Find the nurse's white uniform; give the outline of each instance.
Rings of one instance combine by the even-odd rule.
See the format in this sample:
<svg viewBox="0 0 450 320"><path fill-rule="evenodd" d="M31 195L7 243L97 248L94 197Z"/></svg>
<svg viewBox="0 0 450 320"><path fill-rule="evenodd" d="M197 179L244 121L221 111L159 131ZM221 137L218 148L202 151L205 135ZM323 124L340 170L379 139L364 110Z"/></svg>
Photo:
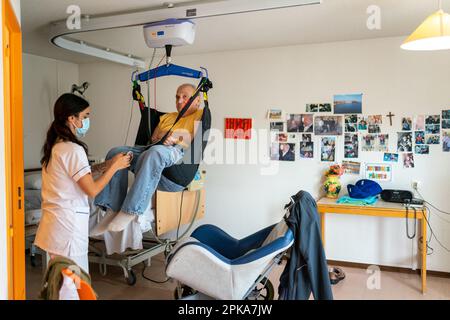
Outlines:
<svg viewBox="0 0 450 320"><path fill-rule="evenodd" d="M51 158L47 167L42 169L42 217L40 221L34 244L52 255L64 256L73 260L88 273L88 248L89 208L88 197L77 184L78 180L91 171L86 153L80 145L70 142L58 142L53 146Z"/></svg>

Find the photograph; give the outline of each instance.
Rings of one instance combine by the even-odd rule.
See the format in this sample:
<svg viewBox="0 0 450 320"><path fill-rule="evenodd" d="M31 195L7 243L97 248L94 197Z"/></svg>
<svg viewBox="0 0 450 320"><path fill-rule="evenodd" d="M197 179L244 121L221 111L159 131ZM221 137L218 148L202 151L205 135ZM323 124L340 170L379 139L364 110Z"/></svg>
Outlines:
<svg viewBox="0 0 450 320"><path fill-rule="evenodd" d="M450 119L443 119L442 122L442 129L450 129Z"/></svg>
<svg viewBox="0 0 450 320"><path fill-rule="evenodd" d="M306 112L318 112L319 108L318 104L306 104Z"/></svg>
<svg viewBox="0 0 450 320"><path fill-rule="evenodd" d="M440 144L440 135L438 134L426 134L425 137L426 144Z"/></svg>
<svg viewBox="0 0 450 320"><path fill-rule="evenodd" d="M349 94L347 95L334 95L334 113L337 114L361 114L362 112L362 94Z"/></svg>
<svg viewBox="0 0 450 320"><path fill-rule="evenodd" d="M316 116L314 119L314 131L315 135L342 135L343 133L342 120L342 116Z"/></svg>
<svg viewBox="0 0 450 320"><path fill-rule="evenodd" d="M358 131L358 128L357 123L346 123L345 126L345 132L347 132L354 133Z"/></svg>
<svg viewBox="0 0 450 320"><path fill-rule="evenodd" d="M302 134L302 142L312 142L312 135L310 134Z"/></svg>
<svg viewBox="0 0 450 320"><path fill-rule="evenodd" d="M403 167L406 168L414 168L414 157L413 153L403 153Z"/></svg>
<svg viewBox="0 0 450 320"><path fill-rule="evenodd" d="M297 143L299 139L299 134L293 133L289 133L288 135L288 139L287 142L290 143Z"/></svg>
<svg viewBox="0 0 450 320"><path fill-rule="evenodd" d="M284 122L270 122L270 131L284 131Z"/></svg>
<svg viewBox="0 0 450 320"><path fill-rule="evenodd" d="M300 158L307 158L312 159L314 156L314 143L312 142L301 142L300 145Z"/></svg>
<svg viewBox="0 0 450 320"><path fill-rule="evenodd" d="M346 160L342 161L342 166L344 170L344 174L347 174L360 175L361 162L349 161L344 161Z"/></svg>
<svg viewBox="0 0 450 320"><path fill-rule="evenodd" d="M398 153L384 153L383 161L390 162L398 162L398 157L399 157Z"/></svg>
<svg viewBox="0 0 450 320"><path fill-rule="evenodd" d="M425 116L423 115L419 115L414 117L414 130L417 131L424 131L425 129Z"/></svg>
<svg viewBox="0 0 450 320"><path fill-rule="evenodd" d="M386 152L388 151L389 139L389 135L387 134L364 134L361 139L362 151L377 152Z"/></svg>
<svg viewBox="0 0 450 320"><path fill-rule="evenodd" d="M313 115L311 114L290 114L288 115L287 126L287 132L313 132Z"/></svg>
<svg viewBox="0 0 450 320"><path fill-rule="evenodd" d="M410 117L403 117L402 120L402 131L411 131L412 129L412 118Z"/></svg>
<svg viewBox="0 0 450 320"><path fill-rule="evenodd" d="M335 159L336 137L322 137L321 142L321 161L328 162L333 162L336 160Z"/></svg>
<svg viewBox="0 0 450 320"><path fill-rule="evenodd" d="M415 145L415 153L418 154L429 154L429 145Z"/></svg>
<svg viewBox="0 0 450 320"><path fill-rule="evenodd" d="M270 153L270 159L273 160L279 160L279 147L280 149L279 143L273 143L271 144Z"/></svg>
<svg viewBox="0 0 450 320"><path fill-rule="evenodd" d="M295 144L293 143L280 143L279 146L279 160L282 161L295 161Z"/></svg>
<svg viewBox="0 0 450 320"><path fill-rule="evenodd" d="M344 150L344 158L358 158L358 134L350 134L346 133L345 135Z"/></svg>
<svg viewBox="0 0 450 320"><path fill-rule="evenodd" d="M442 133L442 140L443 148L443 152L450 152L450 130L444 130Z"/></svg>
<svg viewBox="0 0 450 320"><path fill-rule="evenodd" d="M425 125L441 124L440 123L440 115L429 115L425 117Z"/></svg>
<svg viewBox="0 0 450 320"><path fill-rule="evenodd" d="M329 103L325 103L323 104L319 104L319 112L330 112L332 111L331 104Z"/></svg>
<svg viewBox="0 0 450 320"><path fill-rule="evenodd" d="M368 133L380 133L381 131L381 129L379 125L375 124L376 125L369 125L368 128Z"/></svg>
<svg viewBox="0 0 450 320"><path fill-rule="evenodd" d="M367 179L383 181L391 181L392 179L392 165L388 164L369 163L365 165L365 178Z"/></svg>
<svg viewBox="0 0 450 320"><path fill-rule="evenodd" d="M420 145L425 144L425 132L423 131L415 131L415 143L416 145Z"/></svg>
<svg viewBox="0 0 450 320"><path fill-rule="evenodd" d="M363 116L358 116L358 130L363 131L368 129L368 121L367 117Z"/></svg>
<svg viewBox="0 0 450 320"><path fill-rule="evenodd" d="M442 119L450 119L450 110L443 110L442 113Z"/></svg>
<svg viewBox="0 0 450 320"><path fill-rule="evenodd" d="M303 128L301 125L301 114L288 114L287 117L287 132L303 132Z"/></svg>
<svg viewBox="0 0 450 320"><path fill-rule="evenodd" d="M287 142L288 138L288 137L287 133L277 133L276 136L276 141L279 142Z"/></svg>
<svg viewBox="0 0 450 320"><path fill-rule="evenodd" d="M425 127L425 133L428 134L439 134L440 132L440 124L426 124Z"/></svg>
<svg viewBox="0 0 450 320"><path fill-rule="evenodd" d="M398 132L397 147L397 151L400 152L412 152L412 143L413 145L412 137L412 133L410 132Z"/></svg>
<svg viewBox="0 0 450 320"><path fill-rule="evenodd" d="M370 115L366 118L368 119L368 124L371 125L378 125L382 124L382 115Z"/></svg>
<svg viewBox="0 0 450 320"><path fill-rule="evenodd" d="M270 109L268 113L268 116L269 120L282 120L282 110L280 109Z"/></svg>
<svg viewBox="0 0 450 320"><path fill-rule="evenodd" d="M358 121L358 116L356 114L353 114L349 115L345 115L344 117L346 125L347 123L352 124L357 123Z"/></svg>

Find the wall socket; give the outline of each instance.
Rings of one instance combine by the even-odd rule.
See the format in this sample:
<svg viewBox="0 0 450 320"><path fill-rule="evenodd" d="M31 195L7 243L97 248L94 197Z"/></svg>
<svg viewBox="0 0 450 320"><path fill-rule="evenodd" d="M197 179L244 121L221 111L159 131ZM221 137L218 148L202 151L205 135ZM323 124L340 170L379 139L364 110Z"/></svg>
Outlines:
<svg viewBox="0 0 450 320"><path fill-rule="evenodd" d="M411 183L413 190L416 190L417 192L420 182L418 181L412 181L412 185Z"/></svg>

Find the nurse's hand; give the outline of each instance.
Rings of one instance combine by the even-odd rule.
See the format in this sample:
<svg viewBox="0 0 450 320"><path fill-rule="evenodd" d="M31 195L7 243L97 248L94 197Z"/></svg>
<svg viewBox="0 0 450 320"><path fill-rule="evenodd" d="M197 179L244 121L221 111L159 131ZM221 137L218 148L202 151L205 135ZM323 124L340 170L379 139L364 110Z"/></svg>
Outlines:
<svg viewBox="0 0 450 320"><path fill-rule="evenodd" d="M131 156L126 154L118 153L120 154L115 155L111 160L111 165L116 171L127 168L130 166L131 162Z"/></svg>

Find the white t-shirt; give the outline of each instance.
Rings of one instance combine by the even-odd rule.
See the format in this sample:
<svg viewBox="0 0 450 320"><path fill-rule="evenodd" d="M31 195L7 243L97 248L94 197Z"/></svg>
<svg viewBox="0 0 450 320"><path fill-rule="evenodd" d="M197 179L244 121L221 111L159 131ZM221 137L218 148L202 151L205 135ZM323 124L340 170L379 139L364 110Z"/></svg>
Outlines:
<svg viewBox="0 0 450 320"><path fill-rule="evenodd" d="M36 236L35 245L48 252L54 254L68 257L85 255L88 251L89 208L88 197L77 184L78 179L91 172L86 153L82 147L72 142L59 142L53 146L51 158L47 167L42 169L42 216Z"/></svg>

